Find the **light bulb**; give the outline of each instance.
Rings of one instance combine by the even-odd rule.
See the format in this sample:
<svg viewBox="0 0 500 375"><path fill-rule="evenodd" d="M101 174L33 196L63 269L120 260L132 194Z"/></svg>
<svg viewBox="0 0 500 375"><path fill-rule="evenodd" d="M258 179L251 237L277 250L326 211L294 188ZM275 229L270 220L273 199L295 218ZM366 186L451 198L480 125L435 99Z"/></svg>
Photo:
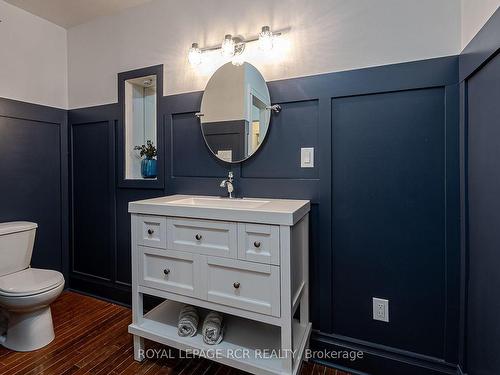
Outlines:
<svg viewBox="0 0 500 375"><path fill-rule="evenodd" d="M241 66L245 61L243 55L243 54L239 53L241 54L236 54L233 56L231 61L233 65L237 66Z"/></svg>
<svg viewBox="0 0 500 375"><path fill-rule="evenodd" d="M233 39L231 35L227 33L227 36L226 34L223 43L222 41L221 52L222 54L225 58L229 58L233 56L235 52L235 44Z"/></svg>
<svg viewBox="0 0 500 375"><path fill-rule="evenodd" d="M263 26L260 34L259 35L259 49L263 50L264 51L269 51L273 49L273 38L274 38L269 26Z"/></svg>
<svg viewBox="0 0 500 375"><path fill-rule="evenodd" d="M202 53L197 43L193 43L191 48L189 49L188 58L189 63L193 66L199 65L201 63Z"/></svg>

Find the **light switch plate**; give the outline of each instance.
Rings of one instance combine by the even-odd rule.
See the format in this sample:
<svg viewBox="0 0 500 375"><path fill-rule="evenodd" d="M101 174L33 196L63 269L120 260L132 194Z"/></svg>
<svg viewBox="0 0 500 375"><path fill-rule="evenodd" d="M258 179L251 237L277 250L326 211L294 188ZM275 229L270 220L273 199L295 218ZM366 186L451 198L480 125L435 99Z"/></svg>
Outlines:
<svg viewBox="0 0 500 375"><path fill-rule="evenodd" d="M301 148L301 168L313 168L314 166L314 150L313 146L308 148Z"/></svg>

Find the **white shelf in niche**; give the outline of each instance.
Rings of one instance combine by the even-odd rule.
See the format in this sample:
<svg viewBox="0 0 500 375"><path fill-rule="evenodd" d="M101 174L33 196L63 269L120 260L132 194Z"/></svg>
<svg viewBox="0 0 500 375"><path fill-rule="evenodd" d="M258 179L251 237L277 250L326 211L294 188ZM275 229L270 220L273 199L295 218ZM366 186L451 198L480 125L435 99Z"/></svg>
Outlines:
<svg viewBox="0 0 500 375"><path fill-rule="evenodd" d="M152 181L156 181L157 179L157 177L153 178L133 177L135 178L127 178L127 180L136 181L147 181L151 180Z"/></svg>
<svg viewBox="0 0 500 375"><path fill-rule="evenodd" d="M182 337L177 334L177 325L179 313L184 304L174 301L166 300L145 315L141 323L129 325L129 333L136 335L182 350L196 350L209 352L209 359L256 374L282 374L282 361L278 358L266 358L256 357L259 349L263 356L263 350L274 350L278 353L281 346L280 339L280 327L235 316L224 314L225 330L224 339L219 345L208 345L204 343L201 333L203 317L209 310L197 307L201 317L197 335L193 337ZM301 352L305 349L311 329L310 323L306 326L301 326L298 320L294 320L292 324L293 328L293 334L294 350ZM300 362L294 364L294 374L298 373ZM248 358L238 358L243 351L248 354ZM213 357L216 350L219 357Z"/></svg>

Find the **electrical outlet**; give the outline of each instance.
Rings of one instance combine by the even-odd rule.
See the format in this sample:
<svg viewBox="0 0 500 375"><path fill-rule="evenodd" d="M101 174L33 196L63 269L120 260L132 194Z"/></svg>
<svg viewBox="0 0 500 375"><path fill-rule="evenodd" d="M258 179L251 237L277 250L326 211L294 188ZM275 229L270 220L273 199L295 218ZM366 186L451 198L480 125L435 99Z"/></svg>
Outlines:
<svg viewBox="0 0 500 375"><path fill-rule="evenodd" d="M389 322L389 301L386 299L384 299L373 297L373 319L385 322Z"/></svg>

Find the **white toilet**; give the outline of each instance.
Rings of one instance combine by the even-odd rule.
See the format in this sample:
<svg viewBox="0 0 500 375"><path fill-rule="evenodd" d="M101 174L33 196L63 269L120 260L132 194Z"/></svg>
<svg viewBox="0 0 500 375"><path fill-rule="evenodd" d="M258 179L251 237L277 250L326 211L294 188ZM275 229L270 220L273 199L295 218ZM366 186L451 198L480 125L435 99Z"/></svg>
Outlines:
<svg viewBox="0 0 500 375"><path fill-rule="evenodd" d="M8 317L8 325L6 337L2 338L3 346L16 351L30 351L38 349L50 343L55 338L54 333L50 305L60 294L64 287L64 277L60 272L42 269L30 268L32 254L37 224L29 222L9 222L0 224L0 309L6 310Z"/></svg>

